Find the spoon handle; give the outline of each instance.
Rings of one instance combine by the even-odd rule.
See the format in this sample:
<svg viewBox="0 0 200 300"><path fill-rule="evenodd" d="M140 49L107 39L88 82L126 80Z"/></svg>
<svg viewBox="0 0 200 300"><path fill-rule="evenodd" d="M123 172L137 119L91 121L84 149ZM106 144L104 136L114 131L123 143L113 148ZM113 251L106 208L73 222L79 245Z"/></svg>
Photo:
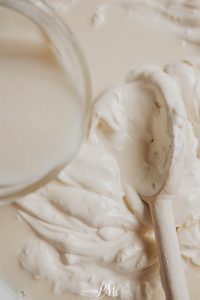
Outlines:
<svg viewBox="0 0 200 300"><path fill-rule="evenodd" d="M152 217L154 226L155 233L160 264L161 281L164 289L167 300L189 300L189 296L186 279L184 273L182 260L176 232L171 199L157 198L149 202Z"/></svg>

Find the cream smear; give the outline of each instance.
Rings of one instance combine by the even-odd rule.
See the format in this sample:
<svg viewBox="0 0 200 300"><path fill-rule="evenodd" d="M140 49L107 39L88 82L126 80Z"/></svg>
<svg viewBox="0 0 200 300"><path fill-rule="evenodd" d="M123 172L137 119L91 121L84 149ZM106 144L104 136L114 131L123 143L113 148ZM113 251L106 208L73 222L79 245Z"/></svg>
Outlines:
<svg viewBox="0 0 200 300"><path fill-rule="evenodd" d="M170 0L105 0L98 8L95 13L92 19L92 23L95 25L100 25L105 22L108 13L111 9L115 8L119 8L124 10L129 16L133 16L136 18L147 18L151 22L162 23L160 24L168 26L172 29L181 37L186 40L192 43L199 44L200 40L200 35L199 31L200 23L200 4L198 0L174 0L176 1Z"/></svg>
<svg viewBox="0 0 200 300"><path fill-rule="evenodd" d="M94 103L92 110L92 117L87 136L77 157L59 175L56 179L36 192L17 200L19 219L27 223L36 235L25 244L19 255L20 265L36 278L46 278L51 282L56 293L65 295L69 292L89 297L95 297L106 294L110 296L118 296L122 299L150 300L155 299L154 294L155 288L160 284L157 255L149 210L137 194L138 187L141 182L141 170L147 165L146 150L155 137L152 128L153 121L159 113L158 102L170 96L173 90L175 96L181 103L182 109L174 110L185 124L184 133L184 164L182 180L179 189L170 196L174 199L174 211L182 253L185 260L200 268L200 241L198 235L200 223L200 207L199 203L200 187L200 130L199 126L200 102L200 63L191 59L163 66L144 66L134 69L127 74L124 83L110 88L100 95ZM135 11L140 11L141 18L146 14L155 16L164 23L166 19L175 30L173 18L164 17L165 10L155 9L159 7L163 8L179 6L189 10L188 2L130 1L132 8L133 2L137 7ZM119 4L127 8L126 1L105 1L101 7L108 3L112 7ZM197 2L193 1L191 5L195 8L195 15L198 11ZM184 22L179 24L181 29L185 27ZM99 8L100 13L108 10ZM175 14L180 11L173 8Z"/></svg>
<svg viewBox="0 0 200 300"><path fill-rule="evenodd" d="M125 299L152 299L153 291L158 283L158 265L153 234L148 210L137 194L137 187L140 181L138 177L145 160L145 151L154 138L150 129L153 115L158 113L158 108L155 104L159 97L165 97L174 90L184 106L186 113L185 117L180 113L180 118L185 118L186 125L185 134L187 142L186 146L183 180L177 192L170 196L175 198L174 207L176 223L179 228L178 233L183 255L191 260L195 264L200 266L200 254L198 250L200 243L197 232L200 218L200 207L199 203L200 187L199 135L197 123L200 101L197 82L200 75L198 65L188 61L183 61L163 68L145 67L131 71L128 75L125 84L110 89L99 97L94 104L91 124L88 137L83 146L77 158L59 175L57 179L37 192L19 200L19 215L35 232L38 237L29 241L22 250L20 256L20 261L23 267L35 276L47 278L53 282L55 292L64 293L69 292L83 294L89 291L99 291L103 281L109 282L115 287L120 298ZM161 78L154 82L152 78Z"/></svg>

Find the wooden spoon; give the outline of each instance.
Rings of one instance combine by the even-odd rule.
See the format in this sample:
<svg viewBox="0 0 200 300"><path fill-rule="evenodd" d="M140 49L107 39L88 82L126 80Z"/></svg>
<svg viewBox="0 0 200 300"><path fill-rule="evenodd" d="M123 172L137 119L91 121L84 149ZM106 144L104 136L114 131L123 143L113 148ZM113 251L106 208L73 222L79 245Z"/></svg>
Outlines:
<svg viewBox="0 0 200 300"><path fill-rule="evenodd" d="M153 111L150 128L152 136L145 154L145 165L142 179L138 191L143 200L149 205L153 222L159 257L162 284L164 289L167 300L188 300L189 296L177 237L172 205L172 197L176 192L180 185L184 169L184 162L186 119L185 109L182 103L177 87L171 78L161 70L145 72L137 75L137 80L142 79L142 83L152 90L155 96Z"/></svg>

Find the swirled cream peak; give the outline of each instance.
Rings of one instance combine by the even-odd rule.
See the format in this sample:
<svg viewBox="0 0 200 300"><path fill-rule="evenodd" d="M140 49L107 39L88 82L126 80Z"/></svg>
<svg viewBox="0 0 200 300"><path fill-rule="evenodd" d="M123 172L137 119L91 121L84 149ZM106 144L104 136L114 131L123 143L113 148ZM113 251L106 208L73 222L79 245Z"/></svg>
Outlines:
<svg viewBox="0 0 200 300"><path fill-rule="evenodd" d="M181 97L187 110L188 114L188 118L192 124L196 138L199 140L200 138L200 127L199 123L200 109L200 87L199 66L199 62L194 63L186 60L184 62L166 66L165 70L175 81L180 91ZM200 147L198 143L198 156L200 153Z"/></svg>
<svg viewBox="0 0 200 300"><path fill-rule="evenodd" d="M94 102L91 122L88 135L77 158L64 170L60 173L57 179L37 192L18 200L19 210L19 216L34 230L36 237L27 243L22 250L20 256L20 262L25 269L37 277L45 277L53 283L55 292L64 294L68 291L84 295L85 291L99 291L103 282L110 282L115 288L120 299L152 299L153 291L155 287L159 282L155 244L149 211L138 195L137 190L141 182L141 174L147 173L149 147L155 139L159 140L154 144L162 165L164 149L159 148L160 132L153 125L156 117L157 125L162 127L162 120L158 117L167 96L170 100L168 104L172 112L176 117L177 131L174 136L177 149L177 154L172 163L177 167L178 156L183 155L183 165L179 168L181 180L176 181L174 176L167 186L170 197L174 198L174 210L176 223L179 228L179 237L183 255L190 258L193 263L199 264L199 252L200 242L198 238L193 238L199 225L200 213L199 197L200 193L200 162L197 156L200 142L198 130L198 115L199 105L198 80L200 73L198 66L188 61L183 61L163 68L155 67L143 67L130 72L125 83L110 89L103 94ZM179 136L181 132L183 144L179 145Z"/></svg>
<svg viewBox="0 0 200 300"><path fill-rule="evenodd" d="M151 21L164 24L174 29L179 36L192 43L199 44L200 40L200 35L199 31L200 25L200 5L198 0L177 0L173 1L169 0L106 0L100 4L93 17L92 22L95 25L99 25L105 22L108 12L112 9L117 7L123 9L130 16L134 15L134 17L141 17L141 15L144 20L144 16Z"/></svg>

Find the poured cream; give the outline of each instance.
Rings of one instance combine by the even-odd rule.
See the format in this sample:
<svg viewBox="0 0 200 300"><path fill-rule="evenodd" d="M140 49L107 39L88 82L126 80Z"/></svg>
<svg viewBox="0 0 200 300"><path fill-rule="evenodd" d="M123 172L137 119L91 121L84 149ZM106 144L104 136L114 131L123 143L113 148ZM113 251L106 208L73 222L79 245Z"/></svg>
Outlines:
<svg viewBox="0 0 200 300"><path fill-rule="evenodd" d="M49 44L44 50L39 42L30 41L27 44L25 36L19 41L10 35L4 36L4 33L0 33L0 62L1 66L0 71L0 80L1 84L0 97L0 138L1 142L0 153L0 188L19 184L24 185L40 179L57 168L60 167L70 160L80 144L82 129L82 117L81 104L77 95L73 92L63 71L56 59Z"/></svg>

